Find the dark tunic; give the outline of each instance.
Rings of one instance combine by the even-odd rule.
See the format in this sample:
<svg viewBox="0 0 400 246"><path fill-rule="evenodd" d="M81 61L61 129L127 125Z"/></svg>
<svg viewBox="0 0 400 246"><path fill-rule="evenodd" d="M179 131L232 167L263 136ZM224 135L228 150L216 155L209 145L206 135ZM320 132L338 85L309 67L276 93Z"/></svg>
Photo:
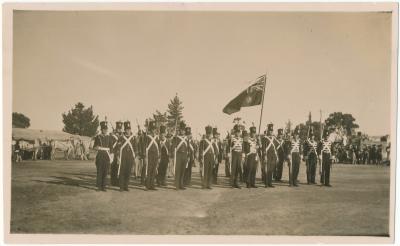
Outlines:
<svg viewBox="0 0 400 246"><path fill-rule="evenodd" d="M263 160L266 164L265 163L266 168L265 183L266 186L272 187L272 181L273 171L275 170L278 159L278 155L277 150L278 144L279 144L275 137L276 136L269 136L265 135L262 139L262 152Z"/></svg>
<svg viewBox="0 0 400 246"><path fill-rule="evenodd" d="M328 140L321 140L323 141L319 142L317 151L321 158L322 163L321 164L321 178L320 180L321 184L328 186L330 185L330 173L332 160L331 159L334 152L334 145Z"/></svg>
<svg viewBox="0 0 400 246"><path fill-rule="evenodd" d="M230 165L231 175L231 185L234 187L238 187L238 176L241 175L242 171L241 164L242 164L243 144L243 139L240 137L233 137L231 140L230 146L231 150L231 161Z"/></svg>
<svg viewBox="0 0 400 246"><path fill-rule="evenodd" d="M316 169L316 167L318 160L317 152L318 142L309 139L305 141L304 145L303 154L306 159L307 173L307 182L308 184L313 183L315 183Z"/></svg>
<svg viewBox="0 0 400 246"><path fill-rule="evenodd" d="M166 186L166 180L167 170L169 163L169 159L170 143L169 139L165 138L163 139L159 138L160 156L160 162L158 167L157 182L160 185Z"/></svg>
<svg viewBox="0 0 400 246"><path fill-rule="evenodd" d="M134 135L126 135L124 132L119 138L117 146L118 146L119 152L120 165L119 168L119 184L120 188L126 190L128 189L129 181L131 174L132 167L135 165L135 159L137 151L137 147L135 143L135 139Z"/></svg>
<svg viewBox="0 0 400 246"><path fill-rule="evenodd" d="M246 161L245 165L247 166L247 175L245 178L245 182L246 180L247 187L255 187L255 182L256 172L258 160L258 150L259 144L257 140L257 138L253 138L249 137L247 141L244 142L244 152L246 156Z"/></svg>
<svg viewBox="0 0 400 246"><path fill-rule="evenodd" d="M195 144L193 140L191 139L187 141L188 145L188 160L187 165L185 169L184 180L184 185L189 186L191 182L192 168L194 163L195 155Z"/></svg>
<svg viewBox="0 0 400 246"><path fill-rule="evenodd" d="M213 168L215 160L215 151L212 143L212 139L203 139L200 141L199 150L199 160L202 166L201 165L202 186L204 188L210 188L211 186L212 176L213 172Z"/></svg>
<svg viewBox="0 0 400 246"><path fill-rule="evenodd" d="M94 146L94 148L98 148L98 149L95 162L97 170L97 176L96 180L97 186L99 189L104 190L105 189L107 180L106 180L110 164L110 151L112 147L112 140L110 136L108 135L100 134L95 137Z"/></svg>
<svg viewBox="0 0 400 246"><path fill-rule="evenodd" d="M172 147L174 158L175 183L176 189L183 189L184 187L184 176L185 170L188 160L189 148L188 146L186 137L180 135L178 136L173 137L172 142Z"/></svg>
<svg viewBox="0 0 400 246"><path fill-rule="evenodd" d="M153 135L147 134L143 139L143 157L146 161L145 162L146 166L143 167L147 170L145 170L146 178L146 188L149 189L154 189L154 182L156 175L158 164L160 157L160 151L159 140L157 135Z"/></svg>

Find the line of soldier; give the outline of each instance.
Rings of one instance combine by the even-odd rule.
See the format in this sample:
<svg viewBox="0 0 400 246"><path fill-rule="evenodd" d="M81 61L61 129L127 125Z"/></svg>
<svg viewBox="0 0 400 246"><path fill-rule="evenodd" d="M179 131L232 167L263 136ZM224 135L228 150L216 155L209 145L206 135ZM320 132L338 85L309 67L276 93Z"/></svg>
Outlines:
<svg viewBox="0 0 400 246"><path fill-rule="evenodd" d="M323 139L318 142L312 128L305 143L300 142L298 131L294 131L292 135L288 134L284 136L283 129L278 129L278 136L273 135L273 124L268 124L267 129L263 135L256 135L256 127L250 127L249 133L245 130L241 130L239 125L235 125L232 131L232 136L228 135L224 142L220 140L220 135L215 127L205 126L205 134L198 144L193 140L190 127L181 122L177 133L173 136L167 136L165 126L161 126L157 135L155 121L149 122L147 133L139 132L137 136L132 133L130 122L116 122L116 129L109 135L106 121L100 122L101 134L95 136L94 149L98 151L96 156L97 178L97 188L101 191L106 191L106 187L108 170L111 170L111 185L120 187L120 191L127 191L132 168L141 166L141 181L147 190L156 190L155 182L160 186L166 186L166 178L168 169L172 169L175 177L175 190L183 190L191 184L192 168L195 164L195 158L200 162L200 175L203 189L211 189L212 184L217 183L219 165L225 158L225 175L230 178L230 185L234 188L241 188L240 182L246 183L246 188L257 188L255 181L259 163L264 186L273 188L272 180L281 182L284 162L289 165L289 186L298 186L298 176L301 159L307 163L307 184L315 184L317 162L320 161L320 181L323 185L330 186L330 172L333 155L333 145L328 139L328 131L324 131ZM136 156L140 157L138 166L135 162Z"/></svg>

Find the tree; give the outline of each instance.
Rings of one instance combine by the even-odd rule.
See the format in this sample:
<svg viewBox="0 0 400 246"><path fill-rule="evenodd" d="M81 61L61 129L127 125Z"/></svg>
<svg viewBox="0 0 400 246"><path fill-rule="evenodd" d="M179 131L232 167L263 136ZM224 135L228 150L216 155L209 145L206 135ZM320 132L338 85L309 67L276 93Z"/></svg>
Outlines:
<svg viewBox="0 0 400 246"><path fill-rule="evenodd" d="M184 108L182 105L182 101L180 101L180 100L177 94L176 94L174 98L170 100L170 102L168 105L167 114L168 124L167 122L168 127L175 129L175 127L179 126L180 122L182 122L183 117L182 112Z"/></svg>
<svg viewBox="0 0 400 246"><path fill-rule="evenodd" d="M162 113L160 111L156 110L156 113L153 114L154 121L156 122L156 126L158 127L162 125L165 125L168 121L167 113L166 112Z"/></svg>
<svg viewBox="0 0 400 246"><path fill-rule="evenodd" d="M351 135L354 130L359 127L359 125L355 123L355 118L350 114L339 112L335 112L330 114L328 118L325 120L325 124L328 130L329 129L343 129L346 131L347 135Z"/></svg>
<svg viewBox="0 0 400 246"><path fill-rule="evenodd" d="M320 122L313 121L310 125L307 120L306 124L302 123L301 123L295 127L295 130L298 130L300 138L304 140L307 139L309 131L309 129L311 129L312 128L315 135L316 135L317 139L320 139L321 137L321 131L322 131Z"/></svg>
<svg viewBox="0 0 400 246"><path fill-rule="evenodd" d="M30 119L28 117L21 113L13 112L12 115L12 127L19 128L28 128L30 125Z"/></svg>
<svg viewBox="0 0 400 246"><path fill-rule="evenodd" d="M289 118L288 122L286 122L285 130L287 133L291 133L292 129L292 125L293 125L290 119Z"/></svg>
<svg viewBox="0 0 400 246"><path fill-rule="evenodd" d="M63 131L72 134L77 134L83 136L88 136L92 137L97 133L97 129L99 125L98 115L94 115L93 111L93 107L91 106L87 108L79 101L73 108L66 113L62 114L64 126Z"/></svg>

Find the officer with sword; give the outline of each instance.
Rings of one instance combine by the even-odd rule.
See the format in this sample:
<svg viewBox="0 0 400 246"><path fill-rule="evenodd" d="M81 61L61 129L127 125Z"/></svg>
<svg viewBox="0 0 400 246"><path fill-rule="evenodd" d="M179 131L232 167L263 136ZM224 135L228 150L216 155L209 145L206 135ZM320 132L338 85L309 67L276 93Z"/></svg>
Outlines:
<svg viewBox="0 0 400 246"><path fill-rule="evenodd" d="M96 164L97 174L96 179L97 191L106 191L107 176L110 165L112 159L111 155L112 147L112 141L111 136L107 134L108 128L106 121L100 122L101 133L95 137L94 142L93 148L97 151L95 163Z"/></svg>

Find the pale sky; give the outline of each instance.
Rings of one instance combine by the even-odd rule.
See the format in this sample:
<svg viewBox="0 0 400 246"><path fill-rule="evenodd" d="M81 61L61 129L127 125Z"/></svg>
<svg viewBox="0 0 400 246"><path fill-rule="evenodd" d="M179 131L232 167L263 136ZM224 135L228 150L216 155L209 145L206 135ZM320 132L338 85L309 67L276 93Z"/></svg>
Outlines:
<svg viewBox="0 0 400 246"><path fill-rule="evenodd" d="M31 128L62 130L63 126L61 114L67 111L79 100L88 106L93 105L95 111L103 120L105 115L112 121L129 119L135 124L136 117L141 123L156 110L165 111L169 100L177 93L183 102L185 119L195 134L204 132L204 126L208 124L218 127L223 134L232 127L233 118L240 115L250 126L253 121L258 128L260 106L244 108L239 112L230 116L222 112L223 107L249 85L250 81L267 72L267 82L262 129L270 122L281 128L289 118L294 124L306 121L309 110L313 115L313 120L319 121L319 110L323 110L323 119L336 110L353 114L361 130L373 136L390 133L391 13L330 13L216 12L101 12L16 11L14 17L14 44L13 111L24 113L31 119Z"/></svg>

